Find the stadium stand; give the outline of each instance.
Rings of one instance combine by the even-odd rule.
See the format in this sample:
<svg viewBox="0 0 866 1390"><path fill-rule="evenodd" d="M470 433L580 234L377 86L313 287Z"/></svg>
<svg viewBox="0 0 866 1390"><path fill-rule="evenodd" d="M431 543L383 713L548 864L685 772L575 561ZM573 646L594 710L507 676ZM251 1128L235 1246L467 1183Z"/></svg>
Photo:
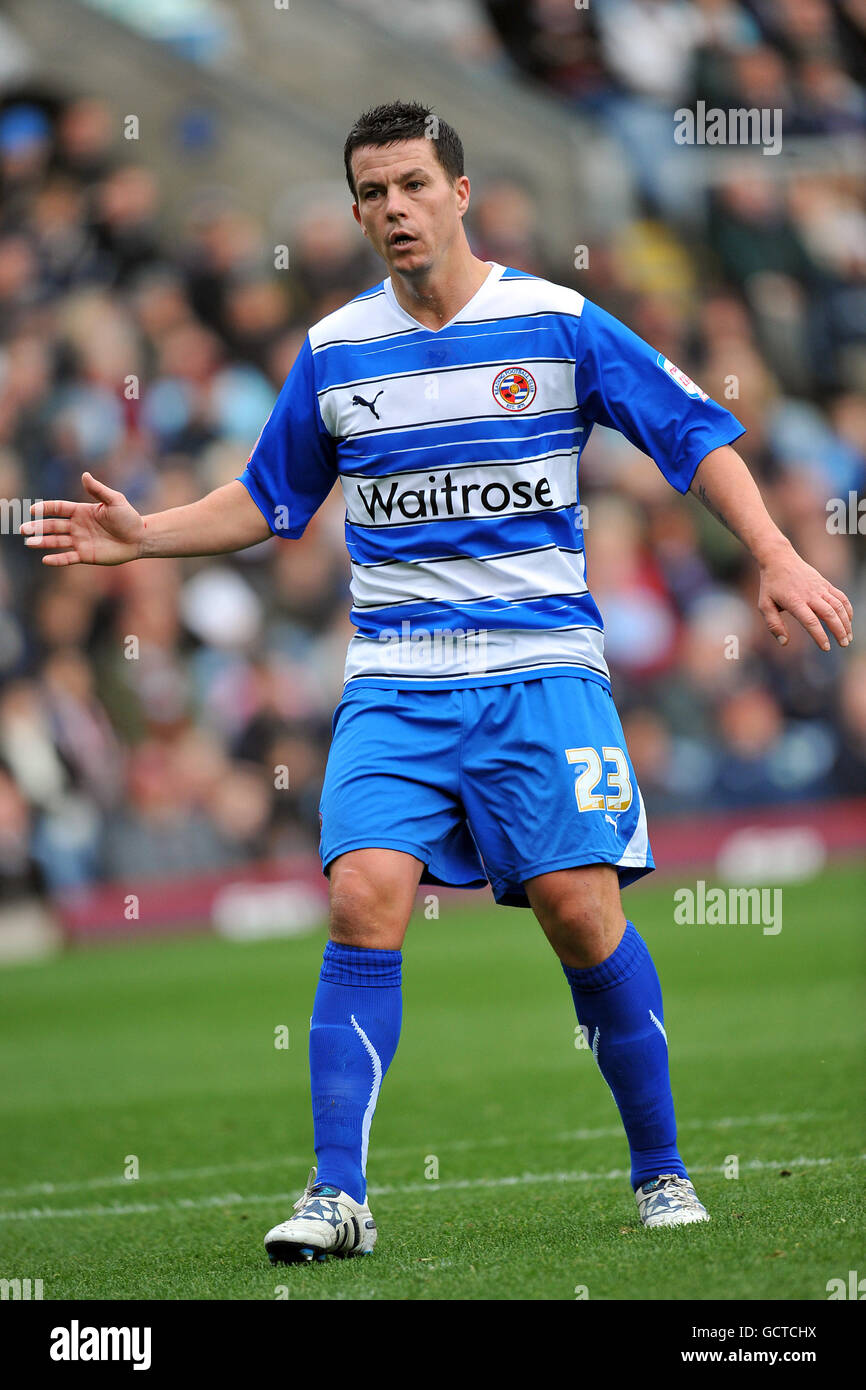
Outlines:
<svg viewBox="0 0 866 1390"><path fill-rule="evenodd" d="M149 512L188 501L239 473L310 323L381 277L352 224L340 163L343 132L375 86L374 58L388 70L385 95L429 93L463 134L474 184L470 237L477 254L570 284L615 313L733 409L749 430L743 448L776 518L810 561L862 604L866 571L855 509L866 479L866 198L851 161L866 124L855 5L769 0L699 4L671 52L683 6L670 2L449 4L432 30L419 23L420 5L384 7L369 0L297 8L287 29L259 6L216 6L204 30L148 34L127 27L128 7L67 4L68 31L33 1L6 6L17 55L0 80L0 498L76 496L86 467ZM0 555L0 875L6 893L66 893L102 880L164 878L315 851L317 802L349 629L341 498L333 493L300 542L271 541L238 557L51 572L7 534ZM866 794L866 656L818 652L797 629L780 652L755 609L756 572L736 543L619 436L599 429L587 449L582 475L592 587L603 612L617 700L651 817ZM662 126L703 93L715 102L783 104L804 157L780 171L771 157L672 160ZM828 525L832 498L856 505L843 534ZM654 38L639 50L615 36L638 30ZM140 116L140 139L123 139L128 113ZM286 242L289 268L275 269L275 247ZM575 246L586 244L589 264L576 269ZM278 767L290 768L289 787L274 785Z"/></svg>

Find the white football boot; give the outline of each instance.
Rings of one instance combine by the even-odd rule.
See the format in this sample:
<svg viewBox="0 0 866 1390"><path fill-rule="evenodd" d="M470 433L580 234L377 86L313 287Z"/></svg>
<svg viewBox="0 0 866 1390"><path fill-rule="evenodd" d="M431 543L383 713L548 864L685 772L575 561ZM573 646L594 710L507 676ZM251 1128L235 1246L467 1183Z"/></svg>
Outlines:
<svg viewBox="0 0 866 1390"><path fill-rule="evenodd" d="M710 1221L709 1215L697 1197L692 1183L686 1178L673 1174L667 1174L646 1182L634 1192L642 1223L646 1227L675 1226Z"/></svg>
<svg viewBox="0 0 866 1390"><path fill-rule="evenodd" d="M358 1203L345 1192L325 1183L316 1183L316 1167L310 1170L305 1191L294 1205L295 1215L270 1230L263 1240L271 1263L324 1262L329 1254L341 1258L372 1254L377 1237L377 1229L368 1205Z"/></svg>

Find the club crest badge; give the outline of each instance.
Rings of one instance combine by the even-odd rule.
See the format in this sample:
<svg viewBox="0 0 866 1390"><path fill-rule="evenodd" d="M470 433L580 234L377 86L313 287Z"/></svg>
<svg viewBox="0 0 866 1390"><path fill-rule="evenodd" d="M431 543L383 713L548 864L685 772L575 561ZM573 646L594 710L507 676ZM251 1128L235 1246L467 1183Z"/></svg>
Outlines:
<svg viewBox="0 0 866 1390"><path fill-rule="evenodd" d="M537 388L535 380L528 370L522 367L511 366L500 372L495 378L492 388L493 395L498 404L505 409L512 412L524 411L535 398Z"/></svg>

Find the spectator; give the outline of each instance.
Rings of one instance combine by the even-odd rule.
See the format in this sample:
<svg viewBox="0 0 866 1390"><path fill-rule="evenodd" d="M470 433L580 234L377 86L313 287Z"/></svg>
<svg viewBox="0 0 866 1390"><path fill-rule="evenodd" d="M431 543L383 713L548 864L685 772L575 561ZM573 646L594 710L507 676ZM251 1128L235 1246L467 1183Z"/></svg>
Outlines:
<svg viewBox="0 0 866 1390"><path fill-rule="evenodd" d="M0 893L66 891L105 876L157 878L316 847L318 796L350 626L342 496L336 488L299 542L271 541L235 556L100 569L47 570L21 545L5 546L0 561ZM87 466L147 511L183 503L237 476L313 321L380 277L343 203L321 195L302 211L277 208L274 230L224 194L194 194L188 222L175 238L162 217L157 178L111 144L116 122L102 102L79 97L54 108L12 101L0 113L0 491L8 499L80 495L80 472ZM865 199L848 174L813 172L771 182L765 159L756 172L732 171L715 194L709 240L693 235L698 200L687 178L688 221L678 222L665 192L591 255L588 270L547 263L533 194L504 176L475 187L471 215L478 254L576 286L627 322L736 411L749 430L745 449L775 513L813 563L853 591L863 570L855 535L827 531L826 500L862 490L866 476L863 325ZM824 661L795 630L784 652L767 637L755 609L756 576L737 543L690 500L678 499L646 458L618 434L597 428L580 465L590 579L607 623L607 655L651 813L866 790L862 670L839 658ZM633 30L614 52L613 0L580 10L562 0L529 3L488 5L507 44L520 28L527 42L521 70L613 130L649 114L648 141L709 72L716 90L761 100L792 92L802 124L839 131L859 118L832 7L710 0L689 8L668 0L628 0ZM498 50L456 4L449 35L467 61L490 61ZM288 236L288 266L277 266L273 248Z"/></svg>

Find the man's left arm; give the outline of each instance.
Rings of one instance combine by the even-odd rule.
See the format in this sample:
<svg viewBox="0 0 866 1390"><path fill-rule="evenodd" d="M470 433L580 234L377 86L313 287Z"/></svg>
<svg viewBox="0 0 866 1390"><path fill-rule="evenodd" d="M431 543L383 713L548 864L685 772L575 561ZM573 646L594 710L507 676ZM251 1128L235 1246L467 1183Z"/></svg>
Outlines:
<svg viewBox="0 0 866 1390"><path fill-rule="evenodd" d="M760 567L760 592L758 606L770 631L783 646L788 640L788 632L782 614L786 612L799 622L822 650L830 651L830 644L823 623L843 648L852 640L853 609L848 597L803 560L769 516L758 488L745 462L732 446L724 445L707 454L697 468L689 489L750 551Z"/></svg>

